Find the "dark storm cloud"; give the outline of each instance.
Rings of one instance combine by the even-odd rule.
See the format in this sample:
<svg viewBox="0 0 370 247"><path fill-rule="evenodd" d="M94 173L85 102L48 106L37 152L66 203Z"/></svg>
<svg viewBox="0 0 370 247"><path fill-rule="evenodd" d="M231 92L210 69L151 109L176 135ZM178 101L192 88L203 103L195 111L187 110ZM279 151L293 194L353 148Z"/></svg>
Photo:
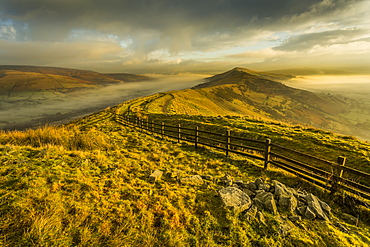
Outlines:
<svg viewBox="0 0 370 247"><path fill-rule="evenodd" d="M303 1L289 0L282 1L270 0L233 0L229 1L223 0L155 0L111 0L101 1L95 0L91 1L85 0L76 1L70 0L1 0L0 19L8 18L26 23L28 27L24 34L33 40L52 40L57 41L67 37L72 29L87 29L102 32L113 33L117 35L134 34L138 30L155 30L172 38L184 32L183 28L192 35L198 34L200 38L206 34L224 33L228 35L236 34L249 28L258 29L283 25L295 18L296 25L311 18L331 15L337 11L347 8L350 4L359 1L335 1L307 0ZM311 14L305 17L307 13Z"/></svg>
<svg viewBox="0 0 370 247"><path fill-rule="evenodd" d="M229 51L237 47L247 47L256 43L271 42L271 46L276 46L275 51L304 51L318 42L335 36L356 35L350 31L341 31L348 27L367 28L364 22L368 13L364 7L368 1L364 0L229 0L60 0L0 0L0 64L24 64L61 66L97 69L101 71L112 71L112 68L131 68L136 71L145 71L148 66L154 69L161 68L181 71L188 68L205 67L209 65L220 64L224 55L247 51ZM292 33L297 36L289 37ZM301 33L314 33L304 35Z"/></svg>

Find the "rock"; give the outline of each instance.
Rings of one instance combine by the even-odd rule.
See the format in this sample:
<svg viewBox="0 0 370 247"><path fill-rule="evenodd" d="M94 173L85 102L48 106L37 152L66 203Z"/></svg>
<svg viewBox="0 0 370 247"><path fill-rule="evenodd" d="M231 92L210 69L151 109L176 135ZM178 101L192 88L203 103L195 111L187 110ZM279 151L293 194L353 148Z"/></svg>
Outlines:
<svg viewBox="0 0 370 247"><path fill-rule="evenodd" d="M252 197L254 197L256 193L246 188L240 188L240 185L239 187L240 189L249 196Z"/></svg>
<svg viewBox="0 0 370 247"><path fill-rule="evenodd" d="M314 211L313 213L313 211L310 207L306 207L306 210L303 216L307 219L312 220L316 218L316 215Z"/></svg>
<svg viewBox="0 0 370 247"><path fill-rule="evenodd" d="M269 191L271 187L272 186L266 183L263 183L258 185L258 190L263 190L267 192L269 192Z"/></svg>
<svg viewBox="0 0 370 247"><path fill-rule="evenodd" d="M304 216L307 209L307 206L305 205L298 207L297 210L300 215Z"/></svg>
<svg viewBox="0 0 370 247"><path fill-rule="evenodd" d="M326 203L320 200L319 199L319 203L324 212L327 216L329 216L331 211L331 207Z"/></svg>
<svg viewBox="0 0 370 247"><path fill-rule="evenodd" d="M218 192L225 206L233 209L234 211L239 212L243 211L247 209L251 206L252 202L249 196L245 193L239 189L234 187L227 187L222 189Z"/></svg>
<svg viewBox="0 0 370 247"><path fill-rule="evenodd" d="M246 188L247 188L252 191L254 191L258 189L257 185L253 182L249 182L248 184L245 184Z"/></svg>
<svg viewBox="0 0 370 247"><path fill-rule="evenodd" d="M283 184L276 180L274 180L272 181L274 188L274 195L278 197L283 196L281 195L288 196L293 196L293 193Z"/></svg>
<svg viewBox="0 0 370 247"><path fill-rule="evenodd" d="M289 213L293 213L296 209L298 205L298 201L295 196L287 196L281 195L279 199L278 204L282 209L291 212Z"/></svg>
<svg viewBox="0 0 370 247"><path fill-rule="evenodd" d="M258 210L257 206L253 204L249 209L245 212L244 217L247 221L251 221L251 220L255 219L256 215L258 211Z"/></svg>
<svg viewBox="0 0 370 247"><path fill-rule="evenodd" d="M348 223L353 225L357 225L358 223L358 219L355 217L349 214L344 213L341 215L344 221Z"/></svg>
<svg viewBox="0 0 370 247"><path fill-rule="evenodd" d="M149 177L149 181L151 182L155 182L157 181L162 177L163 173L163 172L159 170L155 170Z"/></svg>
<svg viewBox="0 0 370 247"><path fill-rule="evenodd" d="M316 196L311 193L304 198L306 199L308 208L317 216L317 218L325 220L329 220L328 216L325 214L320 204L319 200Z"/></svg>
<svg viewBox="0 0 370 247"><path fill-rule="evenodd" d="M203 180L200 175L193 175L193 176L181 178L180 181L181 184L194 185L201 185L203 184Z"/></svg>
<svg viewBox="0 0 370 247"><path fill-rule="evenodd" d="M274 197L272 193L263 191L263 192L258 193L253 200L256 203L257 207L267 210L275 215L278 213L277 210L276 203Z"/></svg>

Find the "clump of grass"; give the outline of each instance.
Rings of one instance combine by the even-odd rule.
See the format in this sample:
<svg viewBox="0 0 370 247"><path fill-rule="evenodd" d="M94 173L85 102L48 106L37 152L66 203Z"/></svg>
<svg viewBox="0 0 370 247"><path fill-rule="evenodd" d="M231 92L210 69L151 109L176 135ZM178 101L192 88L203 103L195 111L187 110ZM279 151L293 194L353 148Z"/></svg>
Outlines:
<svg viewBox="0 0 370 247"><path fill-rule="evenodd" d="M50 145L53 146L61 146L68 150L84 150L107 149L111 148L111 144L108 142L105 134L99 131L92 129L88 131L81 131L78 126L71 125L67 126L60 126L58 127L46 126L36 129L31 129L24 131L0 131L0 144L5 145L31 146L34 147L42 147Z"/></svg>

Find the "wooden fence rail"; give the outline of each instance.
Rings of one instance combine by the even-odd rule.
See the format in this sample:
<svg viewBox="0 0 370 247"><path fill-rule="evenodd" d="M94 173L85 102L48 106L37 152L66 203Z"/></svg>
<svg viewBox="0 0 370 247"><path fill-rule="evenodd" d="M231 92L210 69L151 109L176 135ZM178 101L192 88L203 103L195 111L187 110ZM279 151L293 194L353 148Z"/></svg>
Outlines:
<svg viewBox="0 0 370 247"><path fill-rule="evenodd" d="M370 199L370 174L345 166L346 157L339 156L336 162L333 162L301 152L272 143L271 139L261 140L249 139L231 135L231 130L225 130L224 134L201 129L197 126L194 128L184 127L179 124L175 126L169 125L163 122L159 124L154 122L125 115L116 115L116 121L120 123L132 126L141 130L160 135L162 138L166 137L174 139L179 142L184 141L189 143L193 143L196 149L200 145L222 150L227 156L232 153L264 161L264 169L268 169L269 165L271 164L294 174L308 181L333 192L340 190L351 193L366 199ZM351 176L358 179L361 178L368 182L369 184L357 183ZM319 167L311 164L320 164Z"/></svg>

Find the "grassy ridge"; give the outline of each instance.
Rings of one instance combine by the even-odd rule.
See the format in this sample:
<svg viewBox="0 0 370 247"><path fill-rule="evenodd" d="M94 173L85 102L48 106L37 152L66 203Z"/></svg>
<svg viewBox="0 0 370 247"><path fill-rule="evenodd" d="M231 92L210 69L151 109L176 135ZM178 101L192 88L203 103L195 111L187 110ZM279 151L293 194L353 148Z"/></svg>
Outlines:
<svg viewBox="0 0 370 247"><path fill-rule="evenodd" d="M298 187L322 196L321 191L293 177L274 169L264 173L258 162L234 156L229 159L217 154L194 149L187 145L173 143L143 134L121 125L112 120L113 109L90 116L63 127L46 127L42 129L23 132L0 132L0 192L1 198L0 245L7 246L204 246L366 246L370 243L368 227L362 222L359 228L347 224L338 218L343 210L331 201L327 201L335 211L334 220L340 222L350 230L351 234L342 233L333 224L317 221L301 221L287 237L278 235L279 223L272 215L265 213L268 224L264 225L257 221L247 221L222 206L216 192L221 186L211 181L207 187L180 184L173 177L165 176L159 183L150 183L148 177L153 170L158 169L186 176L195 174L210 175L219 179L227 173L235 179L250 181L262 176L266 179L277 179L293 187ZM211 124L211 119L193 118L194 122L202 122ZM233 119L219 119L219 124L233 123ZM256 128L264 129L256 124Z"/></svg>

